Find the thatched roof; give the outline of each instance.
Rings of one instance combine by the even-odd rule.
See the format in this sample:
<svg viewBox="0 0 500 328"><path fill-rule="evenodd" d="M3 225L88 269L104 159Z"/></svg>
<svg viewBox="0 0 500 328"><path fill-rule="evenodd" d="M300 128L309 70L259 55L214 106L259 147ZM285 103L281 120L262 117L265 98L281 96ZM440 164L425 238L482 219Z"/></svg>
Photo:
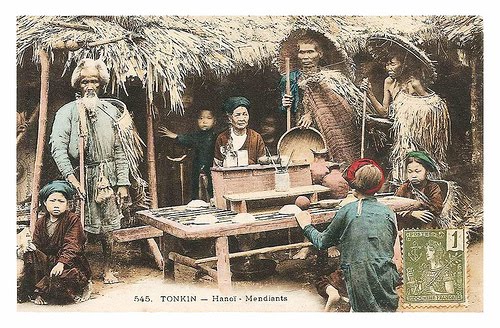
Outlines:
<svg viewBox="0 0 500 328"><path fill-rule="evenodd" d="M388 16L384 17L368 16L219 16L194 17L164 16L18 16L17 21L17 64L22 65L26 55L31 53L33 62L38 62L38 50L43 49L48 51L51 58L61 54L56 48L65 47L66 52L62 52L66 61L66 70L74 63L85 57L102 58L110 68L111 78L109 88L112 93L116 93L121 89L125 90L125 82L129 76L139 76L151 99L154 91L169 98L172 111L183 113L181 96L185 88L185 80L188 75L203 76L207 71L222 77L246 65L264 66L272 63L278 67L280 44L294 31L300 29L311 29L324 35L350 58L360 52L366 51L366 40L372 33L379 32L403 35L418 46L430 40L445 38L462 47L482 46L482 20L473 17L459 16Z"/></svg>
<svg viewBox="0 0 500 328"><path fill-rule="evenodd" d="M57 46L64 46L63 42L76 41L79 45L69 44L76 47L68 52L66 67L86 57L102 57L110 69L111 77L110 86L113 93L120 87L124 88L127 76L138 76L150 92L161 92L169 95L173 111L182 112L181 95L185 87L183 82L188 75L201 75L206 68L218 74L227 74L233 67L233 59L229 56L234 50L223 35L214 30L205 27L202 22L172 16L167 19L160 17L66 17L61 16L39 17L24 16L17 19L17 62L21 66L27 49L33 49L33 61L38 62L38 49L47 49L52 59ZM85 45L108 40L117 41L86 48Z"/></svg>

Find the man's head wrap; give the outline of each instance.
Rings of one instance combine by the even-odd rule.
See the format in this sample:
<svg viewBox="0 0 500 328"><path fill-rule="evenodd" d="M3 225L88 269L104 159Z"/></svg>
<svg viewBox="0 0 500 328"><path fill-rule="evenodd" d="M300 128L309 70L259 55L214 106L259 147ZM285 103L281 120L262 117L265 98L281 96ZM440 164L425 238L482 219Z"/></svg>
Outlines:
<svg viewBox="0 0 500 328"><path fill-rule="evenodd" d="M110 76L106 65L101 59L97 60L89 59L91 58L87 58L80 61L73 72L71 79L71 86L77 90L82 77L82 71L87 70L93 70L97 72L101 86L101 88L106 86L110 80Z"/></svg>
<svg viewBox="0 0 500 328"><path fill-rule="evenodd" d="M437 171L437 167L435 162L434 161L426 152L420 151L412 151L407 154L406 159L406 163L408 164L410 158L414 158L417 162L421 164L425 167L427 171L432 172L433 172Z"/></svg>
<svg viewBox="0 0 500 328"><path fill-rule="evenodd" d="M224 103L222 107L222 110L226 113L231 115L235 109L241 106L246 108L248 111L250 107L250 103L248 99L244 97L239 96L237 97L231 97L227 99Z"/></svg>
<svg viewBox="0 0 500 328"><path fill-rule="evenodd" d="M349 166L344 174L344 179L348 182L350 187L368 195L371 195L378 191L382 186L385 180L383 170L378 163L370 159L364 158L355 161ZM355 173L365 165L372 165L380 171L381 178L377 181L368 182L370 181L358 175L358 178Z"/></svg>
<svg viewBox="0 0 500 328"><path fill-rule="evenodd" d="M67 200L72 200L75 193L74 187L66 181L62 180L56 180L49 183L42 188L39 193L39 199L41 203L44 203L51 194L58 192L63 194Z"/></svg>

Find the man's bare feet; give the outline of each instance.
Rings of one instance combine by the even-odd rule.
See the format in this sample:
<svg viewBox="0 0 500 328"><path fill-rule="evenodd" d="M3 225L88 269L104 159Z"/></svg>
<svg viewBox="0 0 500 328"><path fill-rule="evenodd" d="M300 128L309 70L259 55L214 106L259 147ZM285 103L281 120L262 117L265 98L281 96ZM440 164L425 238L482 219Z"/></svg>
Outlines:
<svg viewBox="0 0 500 328"><path fill-rule="evenodd" d="M107 270L103 273L103 278L104 284L114 284L119 282L118 278L116 277L111 269Z"/></svg>
<svg viewBox="0 0 500 328"><path fill-rule="evenodd" d="M49 304L40 296L37 296L32 302L37 305L45 305Z"/></svg>
<svg viewBox="0 0 500 328"><path fill-rule="evenodd" d="M303 260L306 259L310 252L310 248L309 247L305 247L301 249L291 258L294 259L299 259Z"/></svg>

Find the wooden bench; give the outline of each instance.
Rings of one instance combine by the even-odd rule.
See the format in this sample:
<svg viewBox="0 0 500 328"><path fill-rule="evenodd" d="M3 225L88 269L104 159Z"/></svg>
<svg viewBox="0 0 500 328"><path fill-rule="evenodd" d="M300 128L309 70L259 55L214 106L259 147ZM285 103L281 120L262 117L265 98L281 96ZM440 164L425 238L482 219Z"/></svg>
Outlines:
<svg viewBox="0 0 500 328"><path fill-rule="evenodd" d="M138 240L146 239L147 244L158 267L161 271L163 269L164 263L163 257L157 244L154 239L156 237L163 237L163 231L152 226L148 225L141 226L121 229L113 231L113 237L115 241L120 242L128 242Z"/></svg>
<svg viewBox="0 0 500 328"><path fill-rule="evenodd" d="M157 237L161 237L163 235L163 231L148 225L144 225L146 226L141 226L135 227L116 230L113 233L113 237L115 241L120 242L128 242L136 240L153 238Z"/></svg>
<svg viewBox="0 0 500 328"><path fill-rule="evenodd" d="M226 195L224 197L230 204L230 210L240 213L244 213L247 212L247 201L275 200L284 199L291 197L294 197L302 195L311 195L310 198L311 202L318 202L318 194L325 192L329 192L330 188L320 185L309 185L305 186L301 186L292 188L285 192L278 192L274 190L261 191Z"/></svg>

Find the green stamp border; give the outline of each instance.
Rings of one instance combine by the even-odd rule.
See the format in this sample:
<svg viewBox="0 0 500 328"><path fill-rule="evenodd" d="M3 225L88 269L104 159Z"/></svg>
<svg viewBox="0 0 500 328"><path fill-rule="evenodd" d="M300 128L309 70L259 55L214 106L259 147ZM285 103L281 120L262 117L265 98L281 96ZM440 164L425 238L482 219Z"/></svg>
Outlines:
<svg viewBox="0 0 500 328"><path fill-rule="evenodd" d="M432 308L455 307L468 307L469 281L468 251L469 241L469 232L467 228L429 228L427 229L402 229L400 234L398 234L399 241L401 246L403 283L402 290L402 308ZM464 297L463 301L449 302L406 302L406 289L405 260L404 237L406 232L415 231L422 231L426 232L431 231L445 231L448 230L464 230L464 269L464 285L463 287Z"/></svg>

